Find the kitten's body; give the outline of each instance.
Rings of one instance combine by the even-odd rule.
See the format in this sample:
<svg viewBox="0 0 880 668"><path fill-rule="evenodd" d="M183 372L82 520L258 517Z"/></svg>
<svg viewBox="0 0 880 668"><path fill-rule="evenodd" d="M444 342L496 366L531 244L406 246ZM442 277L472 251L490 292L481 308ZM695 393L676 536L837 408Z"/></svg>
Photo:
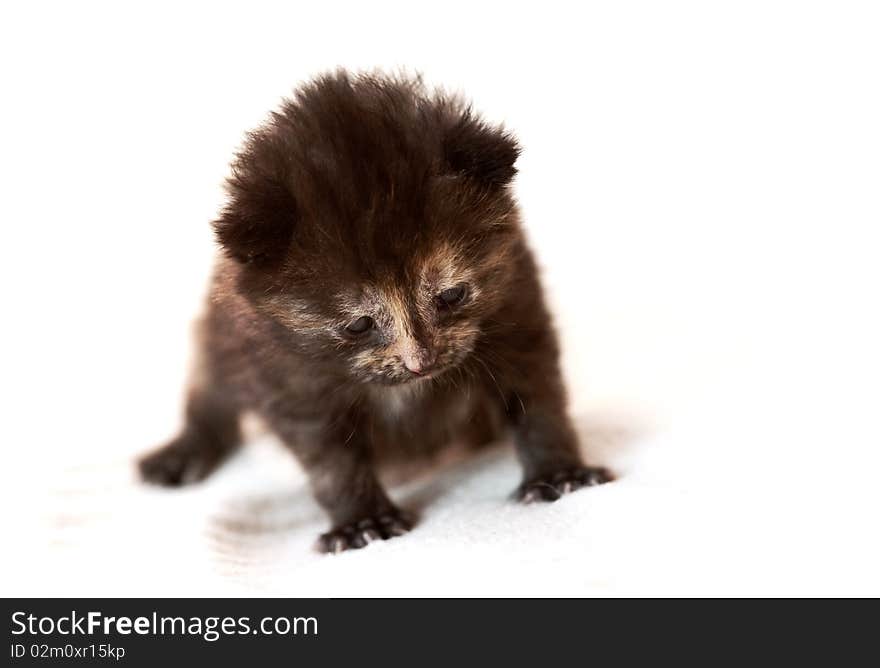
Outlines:
<svg viewBox="0 0 880 668"><path fill-rule="evenodd" d="M309 474L317 499L329 512L335 528L322 537L322 548L336 551L408 531L412 521L389 501L374 472L378 461L416 459L456 440L479 446L511 430L526 474L520 497L553 500L566 491L608 479L604 470L583 467L565 408L556 341L508 186L518 150L510 136L478 120L457 101L426 95L417 82L335 74L308 85L249 140L233 167L229 204L214 227L227 255L218 262L200 335L200 356L181 437L140 463L146 479L172 485L205 476L241 441L238 421L243 411L257 412L297 455Z"/></svg>

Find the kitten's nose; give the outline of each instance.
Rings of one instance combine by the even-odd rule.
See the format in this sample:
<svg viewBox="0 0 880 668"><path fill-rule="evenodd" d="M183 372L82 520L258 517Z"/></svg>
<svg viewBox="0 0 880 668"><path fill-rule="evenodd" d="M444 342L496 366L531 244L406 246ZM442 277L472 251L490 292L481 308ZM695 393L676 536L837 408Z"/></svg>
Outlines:
<svg viewBox="0 0 880 668"><path fill-rule="evenodd" d="M430 370L436 361L436 354L425 349L415 349L417 350L408 351L402 355L403 363L409 371L417 375L422 375Z"/></svg>

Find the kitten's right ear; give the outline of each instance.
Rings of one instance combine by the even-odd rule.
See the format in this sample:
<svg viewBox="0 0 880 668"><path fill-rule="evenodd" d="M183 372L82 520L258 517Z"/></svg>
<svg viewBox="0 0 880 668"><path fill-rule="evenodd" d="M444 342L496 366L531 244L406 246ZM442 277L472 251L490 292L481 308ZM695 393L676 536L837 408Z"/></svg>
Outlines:
<svg viewBox="0 0 880 668"><path fill-rule="evenodd" d="M277 176L246 169L237 169L227 183L230 200L218 219L212 223L219 242L226 254L242 263L269 264L282 260L288 251L293 235L297 213L295 197Z"/></svg>

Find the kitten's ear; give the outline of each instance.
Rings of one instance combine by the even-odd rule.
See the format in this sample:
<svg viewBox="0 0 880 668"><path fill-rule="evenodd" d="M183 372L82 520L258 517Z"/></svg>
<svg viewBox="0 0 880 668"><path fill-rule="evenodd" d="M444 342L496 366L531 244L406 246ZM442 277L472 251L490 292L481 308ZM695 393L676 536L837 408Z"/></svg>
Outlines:
<svg viewBox="0 0 880 668"><path fill-rule="evenodd" d="M501 186L508 184L516 173L515 163L520 153L520 149L515 139L501 128L489 125L473 116L468 110L444 133L443 146L446 162L453 171L475 178L492 185Z"/></svg>
<svg viewBox="0 0 880 668"><path fill-rule="evenodd" d="M244 169L240 162L227 183L230 200L218 219L213 224L217 238L227 255L243 263L270 264L282 260L288 251L293 235L297 214L295 197L277 176L260 170Z"/></svg>

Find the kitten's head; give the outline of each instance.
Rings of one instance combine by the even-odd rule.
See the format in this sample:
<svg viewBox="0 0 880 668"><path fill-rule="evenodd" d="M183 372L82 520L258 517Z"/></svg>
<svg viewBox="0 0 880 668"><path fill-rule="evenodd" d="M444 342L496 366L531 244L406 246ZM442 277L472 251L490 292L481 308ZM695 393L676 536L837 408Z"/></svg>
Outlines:
<svg viewBox="0 0 880 668"><path fill-rule="evenodd" d="M458 99L426 94L419 81L337 73L319 78L298 91L264 126L252 133L233 164L228 203L214 227L226 254L241 265L240 286L253 303L288 329L297 345L343 369L357 380L393 384L434 377L464 361L503 300L508 298L512 259L519 248L520 231L514 203L507 189L519 150L509 134L478 119Z"/></svg>

